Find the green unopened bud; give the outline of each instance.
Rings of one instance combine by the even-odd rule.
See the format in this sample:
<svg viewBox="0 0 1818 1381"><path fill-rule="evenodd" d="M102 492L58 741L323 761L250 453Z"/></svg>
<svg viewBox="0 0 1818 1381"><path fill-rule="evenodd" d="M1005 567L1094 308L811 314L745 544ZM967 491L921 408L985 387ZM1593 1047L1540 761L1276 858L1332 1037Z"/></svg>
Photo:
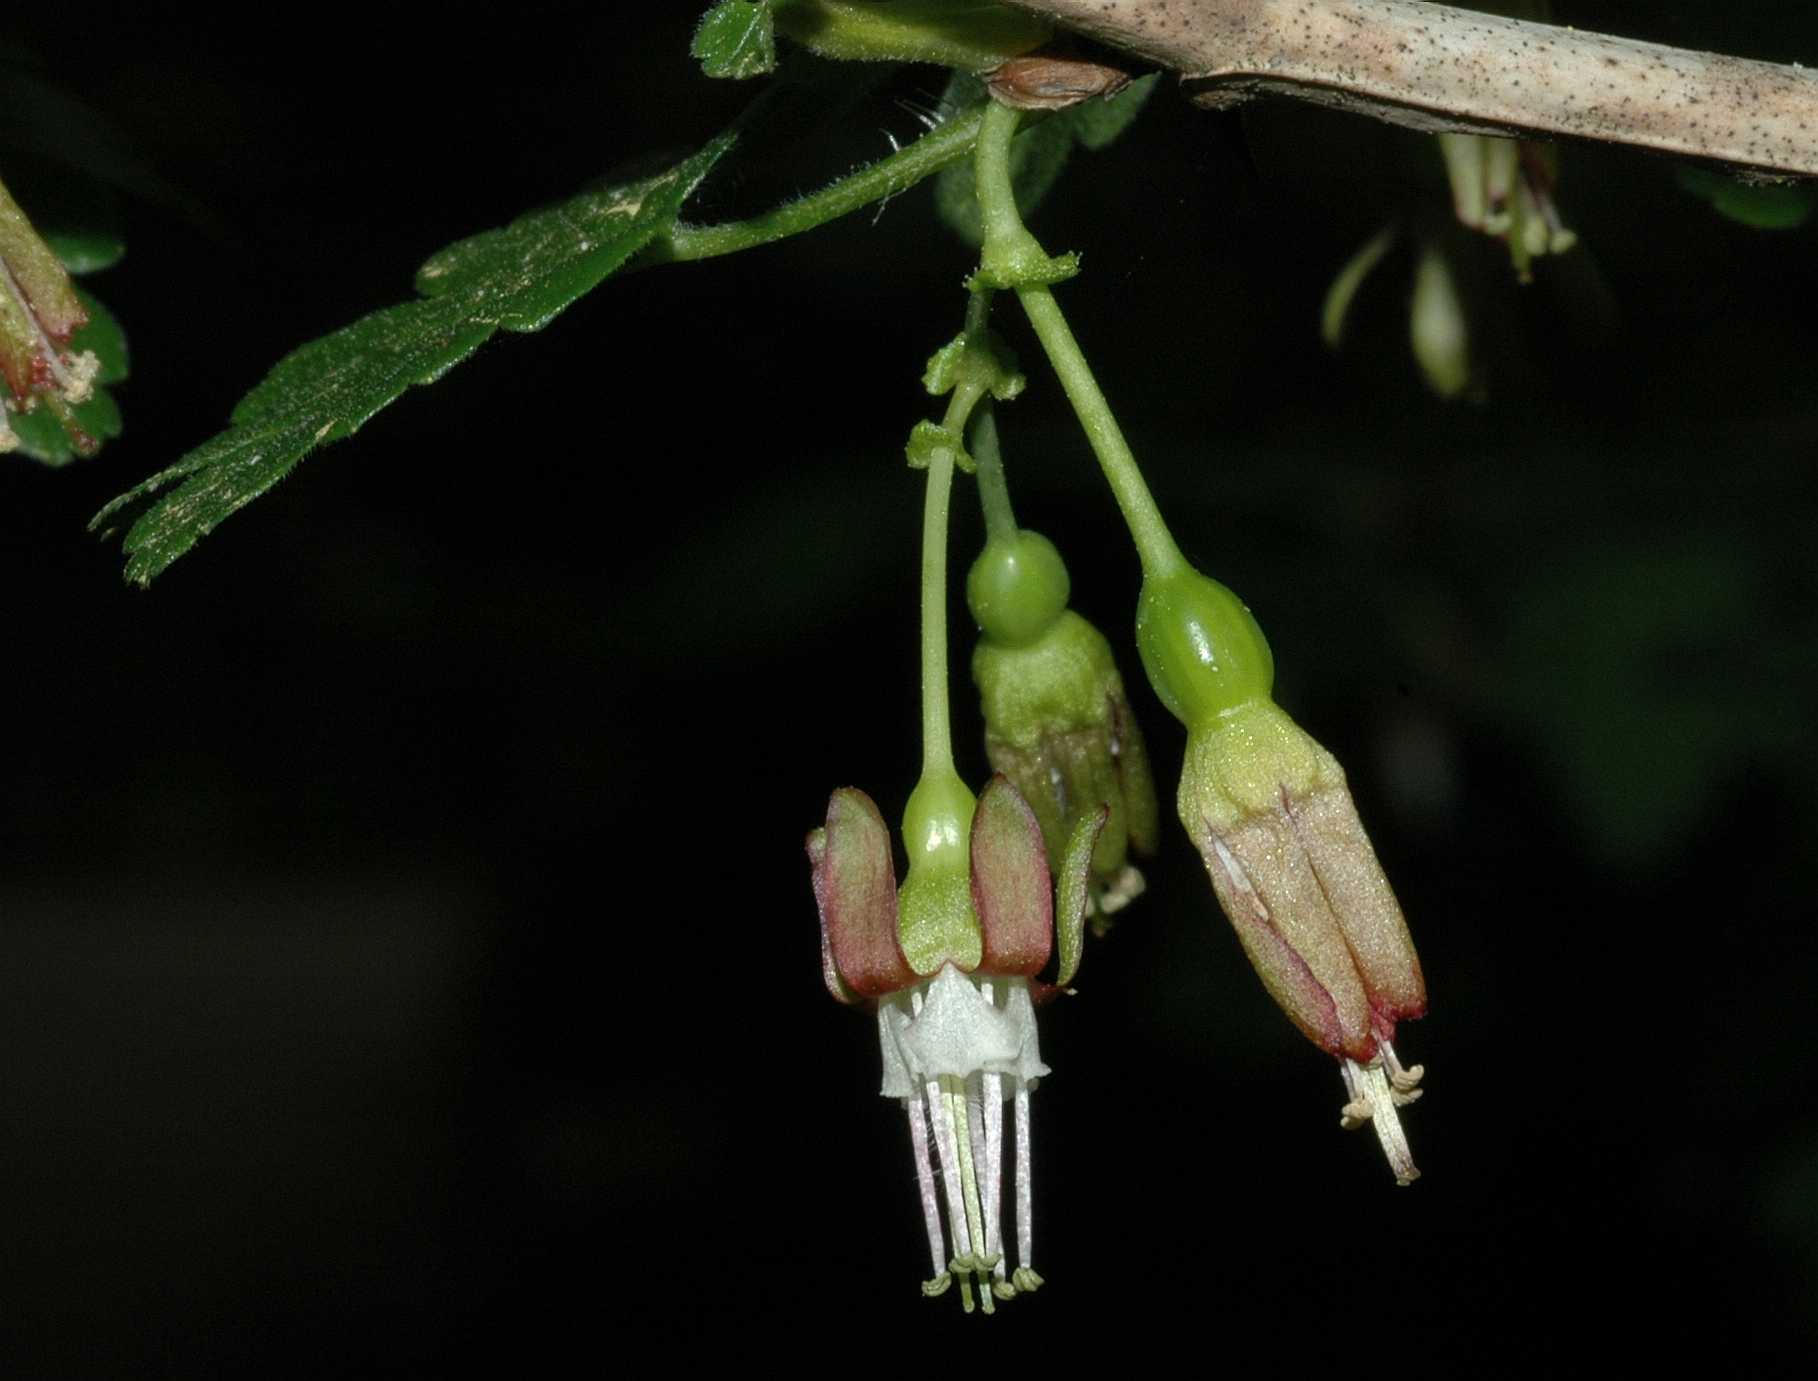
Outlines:
<svg viewBox="0 0 1818 1381"><path fill-rule="evenodd" d="M1140 656L1152 686L1169 710L1192 730L1239 706L1268 697L1273 685L1273 658L1265 638L1246 605L1224 585L1188 568L1168 576L1146 578L1138 601L1137 634Z"/></svg>
<svg viewBox="0 0 1818 1381"><path fill-rule="evenodd" d="M1069 586L1064 563L1047 539L1027 531L989 543L968 578L968 600L983 633L972 662L985 719L987 753L993 767L1012 781L1036 813L1050 862L1058 867L1082 818L1107 808L1109 814L1091 854L1091 888L1097 912L1107 914L1141 891L1141 878L1128 863L1129 852L1152 853L1156 843L1158 809L1145 747L1108 642L1089 622L1064 606Z"/></svg>
<svg viewBox="0 0 1818 1381"><path fill-rule="evenodd" d="M899 935L904 956L917 975L930 976L950 961L967 972L979 966L982 953L978 919L971 896L970 828L977 799L952 771L924 775L911 795L904 812L903 835L909 858L908 872L899 892Z"/></svg>

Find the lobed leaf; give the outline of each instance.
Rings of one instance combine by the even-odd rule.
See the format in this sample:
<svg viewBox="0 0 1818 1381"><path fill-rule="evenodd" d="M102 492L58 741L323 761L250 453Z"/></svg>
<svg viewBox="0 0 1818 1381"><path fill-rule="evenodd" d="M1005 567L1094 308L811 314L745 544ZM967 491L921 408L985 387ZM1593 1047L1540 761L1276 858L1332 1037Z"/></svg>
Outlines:
<svg viewBox="0 0 1818 1381"><path fill-rule="evenodd" d="M501 328L519 332L539 330L673 224L683 204L735 138L728 132L676 167L649 179L587 192L451 246L429 259L415 278L421 299L376 312L288 355L233 409L230 428L106 505L89 527L109 534L135 512L123 541L127 579L144 587L226 518L271 488L316 446L346 438L412 385L433 383Z"/></svg>

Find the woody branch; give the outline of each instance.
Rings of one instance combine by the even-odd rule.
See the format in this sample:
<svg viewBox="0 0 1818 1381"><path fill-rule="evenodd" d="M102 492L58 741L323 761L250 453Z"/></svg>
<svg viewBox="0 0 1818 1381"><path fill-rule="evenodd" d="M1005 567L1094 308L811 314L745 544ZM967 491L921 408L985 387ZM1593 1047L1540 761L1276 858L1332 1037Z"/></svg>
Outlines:
<svg viewBox="0 0 1818 1381"><path fill-rule="evenodd" d="M1596 141L1702 160L1755 180L1818 175L1818 70L1693 51L1412 0L1008 0L1112 47L1179 73L1196 103L1216 109L1236 105L1258 94L1282 94L1421 129Z"/></svg>

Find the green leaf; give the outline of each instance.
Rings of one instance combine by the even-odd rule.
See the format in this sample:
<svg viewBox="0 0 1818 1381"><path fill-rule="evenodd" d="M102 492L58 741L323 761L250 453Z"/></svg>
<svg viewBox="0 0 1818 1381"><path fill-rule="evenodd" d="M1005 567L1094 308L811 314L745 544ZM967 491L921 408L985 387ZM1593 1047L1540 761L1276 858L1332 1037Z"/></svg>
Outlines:
<svg viewBox="0 0 1818 1381"><path fill-rule="evenodd" d="M1152 75L1133 82L1110 100L1089 100L1040 120L1028 122L1011 144L1010 172L1018 206L1026 216L1036 209L1058 180L1077 146L1096 151L1109 145L1129 127L1153 89L1157 78ZM944 168L935 181L936 213L965 242L976 247L983 242L982 219L975 196L973 162L968 158ZM942 108L963 108L983 98L985 88L974 76L957 74L942 97Z"/></svg>
<svg viewBox="0 0 1818 1381"><path fill-rule="evenodd" d="M75 292L90 316L88 324L75 331L69 344L72 352L93 351L100 362L92 397L71 409L73 423L99 446L121 434L121 417L117 404L105 387L128 376L125 336L116 318L92 296L78 287ZM51 466L65 466L80 455L62 423L49 406L42 403L30 412L10 414L10 424L19 441L19 453Z"/></svg>
<svg viewBox="0 0 1818 1381"><path fill-rule="evenodd" d="M1156 86L1159 74L1152 74L1133 81L1116 95L1104 100L1089 100L1063 114L1071 117L1078 142L1089 151L1099 151L1113 143L1129 128L1143 108Z"/></svg>
<svg viewBox="0 0 1818 1381"><path fill-rule="evenodd" d="M704 15L697 28L690 49L691 55L700 61L704 72L708 77L740 79L767 74L776 68L776 54L773 18L768 0L723 0Z"/></svg>
<svg viewBox="0 0 1818 1381"><path fill-rule="evenodd" d="M46 230L42 236L70 274L77 275L95 272L111 267L123 257L125 248L123 239L119 235L99 230L85 230L78 232Z"/></svg>
<svg viewBox="0 0 1818 1381"><path fill-rule="evenodd" d="M1810 216L1814 205L1814 190L1809 183L1787 184L1746 183L1708 169L1688 166L1678 170L1678 181L1682 188L1710 203L1719 214L1751 228L1763 230L1793 229L1803 225Z"/></svg>
<svg viewBox="0 0 1818 1381"><path fill-rule="evenodd" d="M223 520L271 488L315 447L349 436L412 385L433 383L498 330L536 331L624 264L635 252L672 226L684 202L734 140L728 132L673 169L646 180L587 192L451 246L430 259L416 276L422 299L382 310L302 347L284 359L234 408L230 428L108 504L92 521L89 528L111 534L132 511L137 513L123 540L127 580L145 586Z"/></svg>

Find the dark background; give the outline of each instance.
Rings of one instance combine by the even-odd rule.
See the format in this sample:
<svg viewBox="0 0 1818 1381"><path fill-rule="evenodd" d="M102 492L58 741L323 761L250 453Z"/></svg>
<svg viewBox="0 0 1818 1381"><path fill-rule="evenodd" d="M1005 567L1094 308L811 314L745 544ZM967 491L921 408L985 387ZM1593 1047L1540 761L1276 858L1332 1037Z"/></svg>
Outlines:
<svg viewBox="0 0 1818 1381"><path fill-rule="evenodd" d="M1400 1039L1431 1091L1406 1120L1425 1179L1396 1191L1369 1136L1338 1133L1339 1078L1270 1005L1217 912L1198 859L1171 825L1147 896L1086 960L1078 998L1044 1014L1035 1226L1048 1290L983 1321L917 1295L925 1260L900 1112L877 1097L874 1031L821 991L803 839L835 785L864 785L894 817L916 770L914 565L921 486L900 462L925 356L959 327L968 259L918 192L784 246L616 279L537 336L507 338L317 457L142 593L82 525L105 500L204 439L287 348L403 296L433 249L649 156L678 158L725 124L752 91L698 78L684 50L696 7L527 4L211 14L153 4L95 21L8 14L5 58L104 121L128 258L90 283L127 325L126 435L76 468L0 461L8 738L0 748L0 1335L22 1375L394 1375L630 1358L1003 1367L1102 1342L1141 1363L1179 1342L1206 1368L1550 1374L1676 1360L1732 1373L1808 1375L1818 1321L1818 1080L1812 1069L1818 478L1814 232L1759 233L1717 218L1659 159L1567 150L1560 199L1583 247L1517 289L1498 246L1457 236L1488 376L1483 403L1443 405L1425 393L1405 346L1406 258L1380 269L1341 356L1315 335L1330 275L1391 214L1445 208L1431 146L1360 122L1280 106L1212 118L1163 90L1116 149L1079 160L1032 225L1087 266L1062 299L1188 552L1250 601L1276 649L1279 699L1342 759L1421 946L1434 1012ZM1088 453L1019 320L1003 312L1032 384L1001 416L1020 516L1068 553L1078 606L1130 654L1136 566ZM690 216L738 215L911 138L939 75L910 70L821 122L829 137L728 164ZM1780 6L1609 3L1569 6L1572 23L1784 61L1818 54ZM15 119L0 164L16 193L95 158L86 136L35 150ZM1169 793L1184 738L1136 679L1133 690ZM955 683L963 772L984 771L964 676ZM963 481L955 545L966 560L979 528Z"/></svg>

